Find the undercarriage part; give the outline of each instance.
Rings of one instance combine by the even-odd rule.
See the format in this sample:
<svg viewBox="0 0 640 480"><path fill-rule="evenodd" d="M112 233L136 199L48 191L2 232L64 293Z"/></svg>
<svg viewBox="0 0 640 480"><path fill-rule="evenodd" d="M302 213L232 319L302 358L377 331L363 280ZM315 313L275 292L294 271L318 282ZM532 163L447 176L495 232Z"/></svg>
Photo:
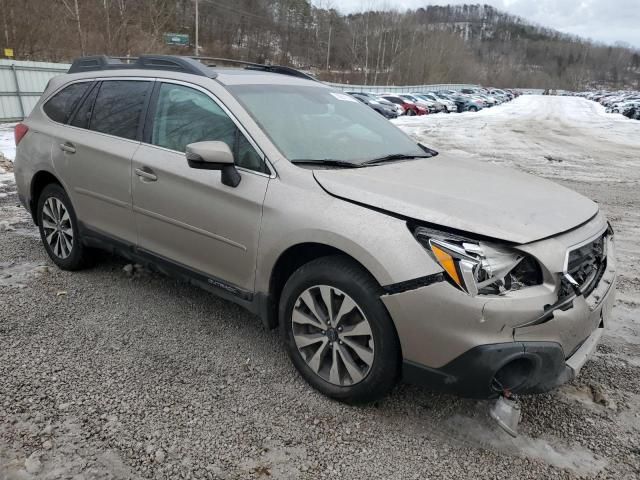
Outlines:
<svg viewBox="0 0 640 480"><path fill-rule="evenodd" d="M491 416L503 430L513 437L517 437L517 430L521 417L521 409L516 396L505 391L494 403L489 412Z"/></svg>

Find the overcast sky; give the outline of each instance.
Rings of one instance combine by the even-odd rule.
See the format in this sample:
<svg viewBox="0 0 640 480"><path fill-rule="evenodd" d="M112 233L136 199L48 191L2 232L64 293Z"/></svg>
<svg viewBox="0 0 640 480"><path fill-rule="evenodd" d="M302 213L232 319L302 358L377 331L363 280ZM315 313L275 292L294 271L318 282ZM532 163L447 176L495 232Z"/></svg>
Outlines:
<svg viewBox="0 0 640 480"><path fill-rule="evenodd" d="M446 0L442 1L432 0L313 0L316 4L325 6L329 3L342 12L347 13L370 8L394 8L402 10L409 8L416 8L431 4L437 5L473 3L490 4L502 10L522 17L532 22L568 33L610 44L621 41L640 49L640 0L475 0Z"/></svg>

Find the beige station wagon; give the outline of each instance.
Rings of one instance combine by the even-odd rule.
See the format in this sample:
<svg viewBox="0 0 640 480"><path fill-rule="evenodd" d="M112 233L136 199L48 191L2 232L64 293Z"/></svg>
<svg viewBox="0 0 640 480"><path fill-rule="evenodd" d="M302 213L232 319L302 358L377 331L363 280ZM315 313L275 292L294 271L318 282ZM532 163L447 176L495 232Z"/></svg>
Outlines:
<svg viewBox="0 0 640 480"><path fill-rule="evenodd" d="M84 57L74 62L68 74L53 79L30 116L16 127L17 156L15 174L21 200L39 227L45 249L60 269L75 270L87 264L93 248L103 248L186 280L241 305L258 315L268 328L280 327L284 344L297 370L313 387L334 398L353 403L381 398L400 378L439 390L476 398L544 392L574 378L599 341L614 301L615 270L613 231L594 202L554 183L500 166L461 158L416 143L390 122L347 95L290 68L242 63L245 68L219 68L185 57L147 55L127 64L105 57Z"/></svg>

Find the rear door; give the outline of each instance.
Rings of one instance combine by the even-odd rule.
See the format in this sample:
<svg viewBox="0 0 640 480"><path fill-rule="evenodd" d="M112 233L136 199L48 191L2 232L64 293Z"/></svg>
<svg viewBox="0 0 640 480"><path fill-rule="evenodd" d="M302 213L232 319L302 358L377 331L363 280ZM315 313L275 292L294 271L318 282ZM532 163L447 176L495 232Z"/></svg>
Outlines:
<svg viewBox="0 0 640 480"><path fill-rule="evenodd" d="M153 85L153 79L106 79L95 83L69 121L68 125L59 130L53 146L54 166L66 183L79 219L86 226L96 231L135 245L137 238L132 208L131 175L131 162L134 153L139 146L142 132L142 119Z"/></svg>
<svg viewBox="0 0 640 480"><path fill-rule="evenodd" d="M133 161L133 201L140 249L202 274L207 282L238 295L253 291L257 251L263 202L270 176L264 156L226 108L208 91L196 86L179 82L157 81L149 111L144 142L136 152ZM224 141L231 149L242 178L237 188L222 184L220 171L193 169L189 167L184 154L186 145L200 141Z"/></svg>

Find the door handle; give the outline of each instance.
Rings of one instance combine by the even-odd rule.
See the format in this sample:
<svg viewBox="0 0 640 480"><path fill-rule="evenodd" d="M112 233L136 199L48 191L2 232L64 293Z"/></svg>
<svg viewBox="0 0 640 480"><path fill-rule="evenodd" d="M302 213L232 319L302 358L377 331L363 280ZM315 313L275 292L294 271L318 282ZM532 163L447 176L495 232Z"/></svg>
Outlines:
<svg viewBox="0 0 640 480"><path fill-rule="evenodd" d="M72 154L76 152L76 148L75 147L72 143L68 142L63 143L59 144L60 149L64 151L65 152Z"/></svg>
<svg viewBox="0 0 640 480"><path fill-rule="evenodd" d="M135 174L145 180L150 181L157 181L157 177L153 171L147 167L142 167L144 168L137 168L134 170Z"/></svg>

